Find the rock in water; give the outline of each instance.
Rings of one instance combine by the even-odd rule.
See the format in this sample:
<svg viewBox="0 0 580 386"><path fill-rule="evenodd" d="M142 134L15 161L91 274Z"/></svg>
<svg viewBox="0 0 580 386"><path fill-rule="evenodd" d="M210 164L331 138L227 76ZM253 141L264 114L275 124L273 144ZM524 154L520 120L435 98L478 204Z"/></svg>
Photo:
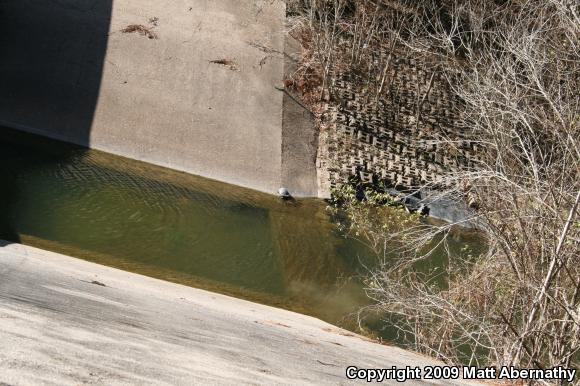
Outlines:
<svg viewBox="0 0 580 386"><path fill-rule="evenodd" d="M287 188L283 187L281 187L278 191L280 197L284 199L288 199L291 198L291 195Z"/></svg>

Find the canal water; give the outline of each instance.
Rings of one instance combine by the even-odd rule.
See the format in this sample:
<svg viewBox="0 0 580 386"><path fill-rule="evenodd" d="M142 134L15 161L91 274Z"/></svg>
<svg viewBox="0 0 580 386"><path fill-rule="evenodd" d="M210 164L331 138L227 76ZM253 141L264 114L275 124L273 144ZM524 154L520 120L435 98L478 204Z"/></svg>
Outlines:
<svg viewBox="0 0 580 386"><path fill-rule="evenodd" d="M313 315L334 323L347 324L348 315L366 301L356 274L362 270L359 258L365 259L365 251L355 243L337 234L330 222L325 203L319 200L281 201L276 197L136 161L13 131L2 129L0 137L0 237L139 273Z"/></svg>
<svg viewBox="0 0 580 386"><path fill-rule="evenodd" d="M0 129L0 238L35 246L138 273L312 315L346 328L355 329L355 312L367 302L359 276L373 263L372 255L359 244L338 234L326 209L326 203L320 200L282 201L272 196L136 161L5 129Z"/></svg>

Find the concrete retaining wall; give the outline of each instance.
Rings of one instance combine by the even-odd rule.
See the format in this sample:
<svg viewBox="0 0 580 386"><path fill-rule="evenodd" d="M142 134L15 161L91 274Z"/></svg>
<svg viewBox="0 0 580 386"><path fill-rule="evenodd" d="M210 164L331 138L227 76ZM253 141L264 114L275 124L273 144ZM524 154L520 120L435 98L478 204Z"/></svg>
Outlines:
<svg viewBox="0 0 580 386"><path fill-rule="evenodd" d="M292 145L304 135L311 136L311 129L301 124L295 128L291 119L283 126L283 92L275 88L284 76L285 6L283 1L191 0L132 0L0 0L0 124L223 181L271 193L284 184L297 196L317 196L315 161L315 146L303 153L294 151ZM140 25L136 32L121 32L130 25Z"/></svg>
<svg viewBox="0 0 580 386"><path fill-rule="evenodd" d="M384 368L412 366L439 366L444 364L423 356L394 347L379 344L311 317L201 290L161 281L18 244L8 244L0 240L0 342L0 384L21 385L51 384L64 385L90 384L119 385L151 384L170 385L206 384L221 385L342 385L363 383L345 379L345 370L349 365L364 368ZM466 381L425 381L409 379L405 385L473 385L477 383ZM400 385L395 379L385 380L387 385Z"/></svg>

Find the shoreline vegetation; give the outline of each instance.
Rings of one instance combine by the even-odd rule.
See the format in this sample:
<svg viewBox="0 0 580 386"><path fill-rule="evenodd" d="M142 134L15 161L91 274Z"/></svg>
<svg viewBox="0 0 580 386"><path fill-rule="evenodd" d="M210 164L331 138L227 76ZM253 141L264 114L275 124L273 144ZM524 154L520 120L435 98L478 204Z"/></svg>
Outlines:
<svg viewBox="0 0 580 386"><path fill-rule="evenodd" d="M576 368L580 366L580 227L578 216L580 196L580 129L577 91L580 87L580 6L565 0L478 1L288 0L289 33L303 45L298 69L284 84L298 94L316 116L321 138L321 163L333 180L337 208L345 213L344 229L374 248L380 265L368 274L366 292L375 305L366 311L382 314L383 320L398 329L408 347L454 365L505 366L540 369L557 367ZM441 272L419 270L416 263L428 260L436 248L444 248L452 224L436 225L418 221L417 215L404 215L400 209L383 209L393 199L376 189L378 172L369 173L368 163L388 163L375 148L397 142L397 133L419 151L441 153L440 169L416 179L390 179L388 172L381 175L391 185L403 185L409 194L427 188L436 190L440 196L467 203L471 209L470 220L475 222L487 241L487 252L449 254ZM393 126L394 139L373 128L363 108L371 110L407 109L403 126ZM398 96L393 70L398 60L410 64L422 80L407 99ZM444 105L445 120L429 119L436 90L444 90L452 96Z"/></svg>

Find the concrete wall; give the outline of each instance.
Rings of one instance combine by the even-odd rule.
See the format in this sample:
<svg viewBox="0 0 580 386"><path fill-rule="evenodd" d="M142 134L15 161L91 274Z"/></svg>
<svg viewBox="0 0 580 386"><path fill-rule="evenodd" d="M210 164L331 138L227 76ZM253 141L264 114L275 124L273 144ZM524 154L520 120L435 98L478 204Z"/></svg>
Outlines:
<svg viewBox="0 0 580 386"><path fill-rule="evenodd" d="M274 88L284 77L285 6L282 0L177 0L173 1L149 0L0 0L0 124L76 143L116 154L271 193L284 184L298 196L315 196L317 192L310 182L316 180L312 154L293 151L288 145L283 163L283 144L299 142L304 126L282 128L284 92ZM152 31L157 38L151 39L138 33L125 33L120 31L130 25L142 25ZM211 62L223 59L231 60L231 66Z"/></svg>
<svg viewBox="0 0 580 386"><path fill-rule="evenodd" d="M158 280L17 244L8 245L0 240L0 342L0 384L18 385L41 384L71 385L84 384L111 385L155 384L170 385L206 384L217 385L359 385L363 382L346 382L345 369L350 365L366 368L383 368L413 366L443 366L441 362L391 346L379 344L311 317L201 290ZM477 383L457 379L453 381L429 381L429 385L468 385ZM409 380L405 385L413 386L427 384L419 380ZM395 380L385 380L387 385L401 385Z"/></svg>
<svg viewBox="0 0 580 386"><path fill-rule="evenodd" d="M282 153L282 185L289 187L294 195L305 196L318 196L318 183L317 179L318 169L316 165L317 153L319 145L318 140L318 132L315 122L313 113L304 106L296 92L288 88L283 91ZM298 63L301 52L301 45L293 38L287 35L285 50L285 72L284 79L292 79L298 67Z"/></svg>

